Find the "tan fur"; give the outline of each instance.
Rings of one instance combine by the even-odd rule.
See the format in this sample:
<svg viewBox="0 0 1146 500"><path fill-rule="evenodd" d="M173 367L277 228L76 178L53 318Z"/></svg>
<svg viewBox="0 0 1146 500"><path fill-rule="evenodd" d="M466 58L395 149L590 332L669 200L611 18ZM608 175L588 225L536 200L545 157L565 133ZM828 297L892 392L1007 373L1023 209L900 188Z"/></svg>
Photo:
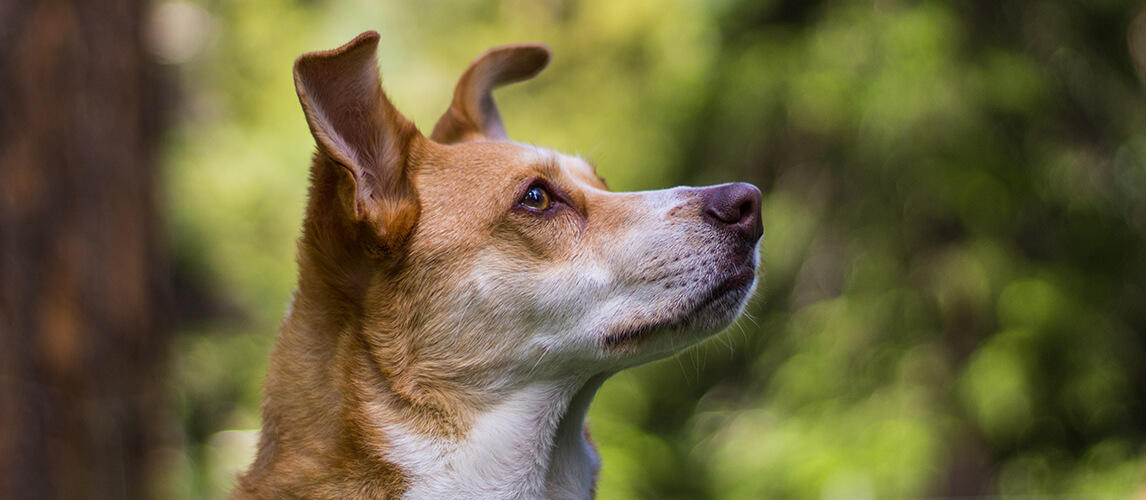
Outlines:
<svg viewBox="0 0 1146 500"><path fill-rule="evenodd" d="M463 74L450 107L427 139L392 106L381 89L374 57L378 34L366 33L338 49L304 55L295 63L296 87L318 149L313 160L309 198L299 250L299 287L276 344L267 381L258 457L240 481L232 498L396 498L426 484L396 451L435 442L452 451L499 424L498 415L515 416L533 400L513 398L537 393L569 407L538 413L545 429L539 453L552 464L586 464L595 480L595 461L583 423L584 412L599 384L616 370L670 354L731 322L754 284L755 247L759 234L759 192L731 195L702 190L681 190L659 194L610 192L588 163L549 150L508 142L490 92L499 85L532 77L549 61L549 50L539 45L508 46L485 53ZM539 495L554 496L577 490L558 467L530 472L526 463L521 471ZM554 209L542 213L519 206L524 191L540 182L555 196ZM601 317L598 309L630 298L619 290L631 289L646 295L664 289L645 307ZM658 216L652 208L671 203L673 208ZM707 275L724 276L721 287Z"/></svg>

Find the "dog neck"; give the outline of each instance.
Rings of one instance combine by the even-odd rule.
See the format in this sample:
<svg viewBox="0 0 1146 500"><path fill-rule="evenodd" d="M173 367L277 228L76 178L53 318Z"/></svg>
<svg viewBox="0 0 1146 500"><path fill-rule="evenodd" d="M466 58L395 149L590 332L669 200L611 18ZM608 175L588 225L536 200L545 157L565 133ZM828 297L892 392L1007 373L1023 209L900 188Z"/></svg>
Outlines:
<svg viewBox="0 0 1146 500"><path fill-rule="evenodd" d="M458 440L442 439L419 432L400 422L378 422L387 437L387 454L409 479L406 498L521 498L584 499L592 497L599 461L595 451L586 439L584 421L589 404L604 377L588 380L535 383L509 393L473 419L467 432Z"/></svg>
<svg viewBox="0 0 1146 500"><path fill-rule="evenodd" d="M255 470L271 470L289 466L293 471L277 491L319 496L331 493L335 496L368 491L381 497L401 491L400 498L526 498L581 499L594 497L599 459L584 430L586 410L608 374L508 383L492 390L444 385L415 395L409 384L385 372L389 364L372 357L362 342L361 326L341 315L321 314L322 308L329 309L330 294L309 286L305 277L281 332L267 384L267 400L264 406L264 433ZM307 477L311 482L342 483L334 489L308 493L304 483ZM327 464L326 458L351 455L352 459ZM315 470L306 473L297 468L304 465Z"/></svg>

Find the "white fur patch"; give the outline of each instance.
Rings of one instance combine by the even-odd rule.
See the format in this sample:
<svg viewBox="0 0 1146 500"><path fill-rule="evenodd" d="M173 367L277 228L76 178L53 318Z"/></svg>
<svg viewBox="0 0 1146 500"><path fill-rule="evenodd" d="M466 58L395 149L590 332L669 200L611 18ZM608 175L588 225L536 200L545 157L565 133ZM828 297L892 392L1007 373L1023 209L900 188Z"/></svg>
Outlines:
<svg viewBox="0 0 1146 500"><path fill-rule="evenodd" d="M512 394L492 409L478 416L464 440L455 442L418 434L398 423L385 423L383 427L388 437L388 447L381 451L411 478L405 499L524 499L548 497L546 476L550 467L577 469L573 464L587 462L582 438L581 450L571 450L577 457L562 458L553 456L558 426L580 384L538 384L529 386ZM565 491L572 498L587 498L589 492ZM584 414L577 416L579 430Z"/></svg>

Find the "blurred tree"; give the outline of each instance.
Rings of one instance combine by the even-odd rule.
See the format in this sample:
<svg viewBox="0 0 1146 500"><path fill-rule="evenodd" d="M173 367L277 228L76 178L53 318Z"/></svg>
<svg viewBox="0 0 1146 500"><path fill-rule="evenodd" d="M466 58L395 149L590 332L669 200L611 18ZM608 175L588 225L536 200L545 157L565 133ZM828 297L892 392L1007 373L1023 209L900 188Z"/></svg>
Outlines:
<svg viewBox="0 0 1146 500"><path fill-rule="evenodd" d="M159 312L166 268L163 263L155 197L155 147L158 137L155 73L143 49L142 32L146 3L141 0L7 0L0 2L0 174L0 499L128 499L145 497L158 439L164 398L161 371L166 350Z"/></svg>

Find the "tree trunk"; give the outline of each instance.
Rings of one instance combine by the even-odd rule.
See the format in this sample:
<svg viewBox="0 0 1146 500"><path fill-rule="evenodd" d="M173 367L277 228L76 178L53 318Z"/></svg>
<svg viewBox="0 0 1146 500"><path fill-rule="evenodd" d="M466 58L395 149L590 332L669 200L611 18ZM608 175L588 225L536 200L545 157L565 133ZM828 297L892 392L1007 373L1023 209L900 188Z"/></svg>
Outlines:
<svg viewBox="0 0 1146 500"><path fill-rule="evenodd" d="M166 284L154 190L157 129L154 72L141 45L145 2L137 0L0 0L0 499L34 499L138 498L145 496L162 407L161 368L165 342L157 305Z"/></svg>

